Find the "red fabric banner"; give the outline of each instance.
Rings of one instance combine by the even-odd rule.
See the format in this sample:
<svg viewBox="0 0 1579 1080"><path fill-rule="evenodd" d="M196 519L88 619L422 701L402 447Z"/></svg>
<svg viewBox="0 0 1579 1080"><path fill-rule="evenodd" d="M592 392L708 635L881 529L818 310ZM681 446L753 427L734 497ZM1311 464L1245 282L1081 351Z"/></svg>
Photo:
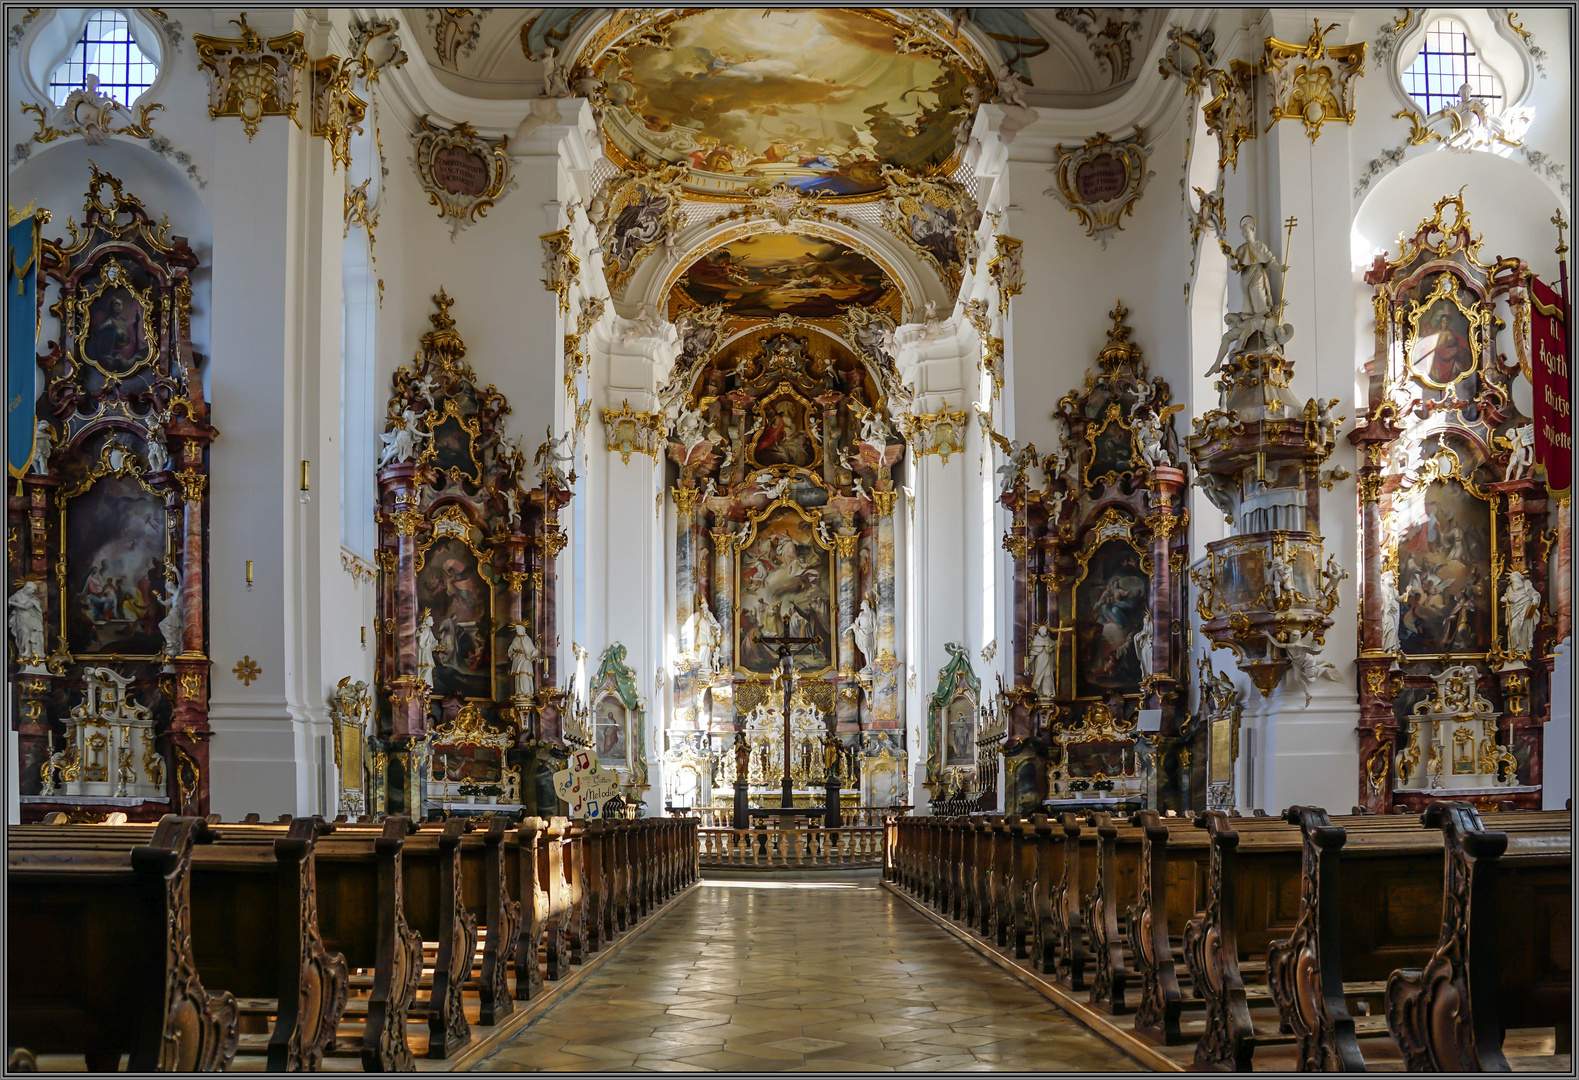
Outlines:
<svg viewBox="0 0 1579 1080"><path fill-rule="evenodd" d="M1529 283L1531 304L1531 360L1535 426L1534 449L1536 461L1545 467L1548 486L1554 496L1565 494L1572 484L1572 399L1566 311L1563 295L1531 274Z"/></svg>

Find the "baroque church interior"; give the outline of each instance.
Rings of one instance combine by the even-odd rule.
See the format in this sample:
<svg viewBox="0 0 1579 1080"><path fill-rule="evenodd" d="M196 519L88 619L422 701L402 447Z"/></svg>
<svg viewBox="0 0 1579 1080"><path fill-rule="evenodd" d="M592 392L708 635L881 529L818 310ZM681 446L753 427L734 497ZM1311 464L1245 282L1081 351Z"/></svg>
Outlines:
<svg viewBox="0 0 1579 1080"><path fill-rule="evenodd" d="M1572 199L1572 13L1567 9L1008 8L10 8L8 14L8 1046L11 1070L1283 1070L1568 1071L1571 1066L1571 434L1566 251Z"/></svg>

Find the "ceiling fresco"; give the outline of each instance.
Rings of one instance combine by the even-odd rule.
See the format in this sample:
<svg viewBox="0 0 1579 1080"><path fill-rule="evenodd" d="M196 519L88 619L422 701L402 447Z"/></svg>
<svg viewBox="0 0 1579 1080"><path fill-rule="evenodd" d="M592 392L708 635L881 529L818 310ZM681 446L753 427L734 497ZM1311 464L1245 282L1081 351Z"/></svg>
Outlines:
<svg viewBox="0 0 1579 1080"><path fill-rule="evenodd" d="M966 103L967 73L922 51L900 52L892 24L851 9L712 9L676 18L662 26L662 34L605 55L596 71L609 105L604 114L605 131L616 149L633 162L687 164L692 170L688 188L722 193L784 181L801 189L836 195L862 195L884 190L879 168L885 164L924 174L942 167L954 150L954 128L972 112Z"/></svg>
<svg viewBox="0 0 1579 1080"><path fill-rule="evenodd" d="M848 305L872 306L895 288L885 272L868 257L837 241L791 234L765 233L739 238L701 257L687 269L672 288L671 310L722 303L731 318L773 318L783 314L812 319L837 319Z"/></svg>

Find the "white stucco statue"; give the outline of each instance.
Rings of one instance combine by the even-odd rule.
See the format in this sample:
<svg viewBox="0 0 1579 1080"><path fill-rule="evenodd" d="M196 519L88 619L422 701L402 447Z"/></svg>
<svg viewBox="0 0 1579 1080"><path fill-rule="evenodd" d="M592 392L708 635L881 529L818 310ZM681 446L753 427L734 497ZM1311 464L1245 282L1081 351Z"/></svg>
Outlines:
<svg viewBox="0 0 1579 1080"><path fill-rule="evenodd" d="M710 673L717 669L717 652L722 640L722 629L707 602L704 600L699 603L695 639L695 646L699 670Z"/></svg>
<svg viewBox="0 0 1579 1080"><path fill-rule="evenodd" d="M1510 453L1503 480L1521 479L1527 476L1533 462L1534 440L1534 424L1517 425L1509 434Z"/></svg>
<svg viewBox="0 0 1579 1080"><path fill-rule="evenodd" d="M26 581L21 584L8 600L9 613L8 624L18 656L24 667L34 667L42 662L46 651L45 638L44 589L40 581Z"/></svg>
<svg viewBox="0 0 1579 1080"><path fill-rule="evenodd" d="M1050 700L1054 696L1056 688L1056 642L1044 623L1038 626L1028 647L1026 661L1032 687L1039 699Z"/></svg>
<svg viewBox="0 0 1579 1080"><path fill-rule="evenodd" d="M855 642L865 662L865 669L869 669L876 656L876 641L877 633L876 618L869 598L863 600L852 627Z"/></svg>
<svg viewBox="0 0 1579 1080"><path fill-rule="evenodd" d="M420 452L420 441L431 436L420 431L417 426L418 418L414 410L408 408L403 411L401 420L396 422L392 428L380 435L383 446L379 461L380 467L393 462L406 462L414 460Z"/></svg>
<svg viewBox="0 0 1579 1080"><path fill-rule="evenodd" d="M39 420L35 428L34 452L30 462L30 467L33 472L43 475L48 473L49 461L54 445L54 430L47 421Z"/></svg>
<svg viewBox="0 0 1579 1080"><path fill-rule="evenodd" d="M167 582L166 591L158 598L166 609L166 613L159 623L159 629L164 639L166 652L171 658L180 655L184 650L184 610L181 599L182 583L178 576L175 580Z"/></svg>
<svg viewBox="0 0 1579 1080"><path fill-rule="evenodd" d="M1155 633L1154 620L1149 606L1144 612L1142 627L1134 635L1132 640L1142 676L1153 674L1153 650Z"/></svg>
<svg viewBox="0 0 1579 1080"><path fill-rule="evenodd" d="M557 99L571 97L567 68L558 58L557 48L549 45L544 52L542 63L544 86L544 97Z"/></svg>
<svg viewBox="0 0 1579 1080"><path fill-rule="evenodd" d="M557 439L552 438L550 430L547 441L539 447L534 457L534 462L538 467L538 479L546 484L552 481L553 486L562 489L568 488L569 484L565 471L560 466L573 463L572 431L568 430Z"/></svg>
<svg viewBox="0 0 1579 1080"><path fill-rule="evenodd" d="M506 491L504 497L507 524L513 529L519 528L521 521L519 506L519 495L516 489L512 488Z"/></svg>
<svg viewBox="0 0 1579 1080"><path fill-rule="evenodd" d="M1160 465L1171 465L1172 461L1164 446L1164 432L1161 418L1149 412L1143 403L1137 403L1131 411L1131 423L1137 435L1140 454L1147 468L1154 468Z"/></svg>
<svg viewBox="0 0 1579 1080"><path fill-rule="evenodd" d="M679 408L675 425L676 441L688 451L693 447L707 438L703 420L699 412L682 403Z"/></svg>
<svg viewBox="0 0 1579 1080"><path fill-rule="evenodd" d="M1528 658L1533 654L1535 632L1539 623L1541 598L1537 589L1524 574L1518 571L1512 571L1503 597L1506 613L1508 652L1514 656Z"/></svg>
<svg viewBox="0 0 1579 1080"><path fill-rule="evenodd" d="M1398 592L1396 570L1388 569L1382 572L1380 581L1381 631L1381 648L1384 653L1395 654L1400 651L1399 631L1401 598Z"/></svg>
<svg viewBox="0 0 1579 1080"><path fill-rule="evenodd" d="M1257 239L1255 218L1246 214L1240 222L1244 243L1232 249L1219 237L1219 247L1229 260L1230 268L1240 275L1243 300L1242 310L1225 315L1227 330L1222 339L1216 360L1207 373L1209 378L1221 371L1223 361L1231 349L1245 343L1258 331L1264 336L1263 348L1276 349L1291 336L1291 328L1278 323L1272 292L1271 267L1282 269L1266 244Z"/></svg>
<svg viewBox="0 0 1579 1080"><path fill-rule="evenodd" d="M1343 677L1334 664L1321 658L1319 654L1322 647L1317 641L1314 631L1304 633L1288 632L1289 639L1286 644L1278 641L1272 634L1263 631L1263 635L1273 646L1283 649L1291 663L1290 673L1304 693L1306 706L1311 702L1310 686L1318 679L1324 678L1341 682Z"/></svg>
<svg viewBox="0 0 1579 1080"><path fill-rule="evenodd" d="M151 432L147 442L146 455L149 472L162 472L169 468L170 457L167 443L163 430L156 428Z"/></svg>
<svg viewBox="0 0 1579 1080"><path fill-rule="evenodd" d="M536 693L535 665L541 654L524 623L515 623L513 631L514 635L507 652L509 662L513 696L517 698L533 698Z"/></svg>
<svg viewBox="0 0 1579 1080"><path fill-rule="evenodd" d="M862 428L861 433L861 441L881 450L885 448L892 433L890 428L879 409L871 408L861 419Z"/></svg>
<svg viewBox="0 0 1579 1080"><path fill-rule="evenodd" d="M1295 597L1296 591L1294 584L1292 561L1286 555L1281 558L1268 559L1268 567L1271 578L1270 584L1274 603L1287 596L1291 603Z"/></svg>
<svg viewBox="0 0 1579 1080"><path fill-rule="evenodd" d="M417 639L417 676L432 692L435 663L433 655L439 642L434 632L433 617L430 611L424 610L419 625Z"/></svg>

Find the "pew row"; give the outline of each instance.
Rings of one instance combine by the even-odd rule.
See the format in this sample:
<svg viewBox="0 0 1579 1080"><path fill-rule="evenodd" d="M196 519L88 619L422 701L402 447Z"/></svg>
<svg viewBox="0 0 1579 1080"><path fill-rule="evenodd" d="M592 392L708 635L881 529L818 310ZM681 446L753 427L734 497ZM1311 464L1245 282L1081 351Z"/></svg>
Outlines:
<svg viewBox="0 0 1579 1080"><path fill-rule="evenodd" d="M1329 816L1317 808L1295 807L1282 817L1231 817L1219 812L1179 817L1143 810L1127 818L1098 813L1047 818L898 818L887 824L885 877L892 887L966 932L978 949L1017 963L1022 975L1145 1061L1161 1050L1175 1066L1221 1070L1394 1068L1498 1071L1514 1067L1503 1048L1507 1031L1519 1032L1522 1068L1571 1053L1571 972L1567 963L1571 849L1569 812L1502 811L1480 815L1466 804L1442 803L1423 817Z"/></svg>

